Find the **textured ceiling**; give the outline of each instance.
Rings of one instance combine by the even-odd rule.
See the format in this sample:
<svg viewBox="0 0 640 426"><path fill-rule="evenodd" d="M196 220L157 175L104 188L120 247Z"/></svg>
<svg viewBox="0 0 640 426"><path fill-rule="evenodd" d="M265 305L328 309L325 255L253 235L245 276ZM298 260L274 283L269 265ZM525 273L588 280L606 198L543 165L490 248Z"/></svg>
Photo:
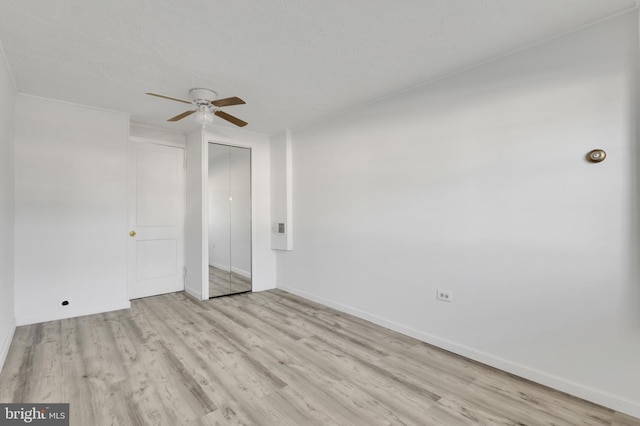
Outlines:
<svg viewBox="0 0 640 426"><path fill-rule="evenodd" d="M164 120L187 109L188 105L143 95L147 92L154 92L187 99L189 87L205 87L217 91L220 97L241 96L248 104L224 108L250 124L244 129L269 135L286 127L294 129L391 94L637 6L637 0L269 0L224 1L220 0L0 0L0 37L19 92L130 113L132 122L182 131L197 127L191 116L175 124ZM218 118L215 124L228 125Z"/></svg>

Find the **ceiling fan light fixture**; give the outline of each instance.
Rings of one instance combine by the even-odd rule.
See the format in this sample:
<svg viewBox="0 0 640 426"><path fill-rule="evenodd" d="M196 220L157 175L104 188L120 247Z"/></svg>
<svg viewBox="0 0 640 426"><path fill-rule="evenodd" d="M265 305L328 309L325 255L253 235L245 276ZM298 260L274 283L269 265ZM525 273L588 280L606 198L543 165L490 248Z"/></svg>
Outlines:
<svg viewBox="0 0 640 426"><path fill-rule="evenodd" d="M200 124L201 124L203 128L207 125L212 124L214 120L214 116L212 112L208 109L206 107L202 107L195 115L195 121Z"/></svg>

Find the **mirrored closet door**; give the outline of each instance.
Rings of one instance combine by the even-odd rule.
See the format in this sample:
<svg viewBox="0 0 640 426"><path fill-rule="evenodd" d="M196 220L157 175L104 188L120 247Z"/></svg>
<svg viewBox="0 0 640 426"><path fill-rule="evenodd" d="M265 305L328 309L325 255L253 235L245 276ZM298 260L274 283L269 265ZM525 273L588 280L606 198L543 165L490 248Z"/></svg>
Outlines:
<svg viewBox="0 0 640 426"><path fill-rule="evenodd" d="M251 274L251 149L212 143L208 145L208 200L209 282L209 298L251 291L252 287Z"/></svg>

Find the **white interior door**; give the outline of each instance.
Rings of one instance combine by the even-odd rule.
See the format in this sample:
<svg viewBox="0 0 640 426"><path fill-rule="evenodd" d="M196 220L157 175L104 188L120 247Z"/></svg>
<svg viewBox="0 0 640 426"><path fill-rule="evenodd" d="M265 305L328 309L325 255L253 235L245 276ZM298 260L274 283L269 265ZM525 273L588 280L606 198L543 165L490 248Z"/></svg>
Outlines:
<svg viewBox="0 0 640 426"><path fill-rule="evenodd" d="M129 151L129 217L128 276L129 298L132 299L184 290L184 228L185 206L185 174L184 149L176 147L137 141L131 141Z"/></svg>

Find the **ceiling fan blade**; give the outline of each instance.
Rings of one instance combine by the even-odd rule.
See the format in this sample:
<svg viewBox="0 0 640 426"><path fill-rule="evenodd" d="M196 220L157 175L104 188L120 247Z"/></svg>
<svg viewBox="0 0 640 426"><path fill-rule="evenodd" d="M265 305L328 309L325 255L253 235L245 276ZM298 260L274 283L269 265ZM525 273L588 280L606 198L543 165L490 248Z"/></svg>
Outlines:
<svg viewBox="0 0 640 426"><path fill-rule="evenodd" d="M198 111L196 110L189 110L191 111L186 111L167 120L168 121L173 122L178 121Z"/></svg>
<svg viewBox="0 0 640 426"><path fill-rule="evenodd" d="M246 126L248 123L233 116L222 111L215 111L214 114L219 117L228 121L240 127Z"/></svg>
<svg viewBox="0 0 640 426"><path fill-rule="evenodd" d="M189 104L193 104L191 103L193 102L171 97L154 93L146 93L146 95L148 95L162 98L172 100Z"/></svg>
<svg viewBox="0 0 640 426"><path fill-rule="evenodd" d="M217 107L220 107L236 105L245 104L245 101L237 97L228 97L230 98L218 99L220 100L211 101L211 104Z"/></svg>

